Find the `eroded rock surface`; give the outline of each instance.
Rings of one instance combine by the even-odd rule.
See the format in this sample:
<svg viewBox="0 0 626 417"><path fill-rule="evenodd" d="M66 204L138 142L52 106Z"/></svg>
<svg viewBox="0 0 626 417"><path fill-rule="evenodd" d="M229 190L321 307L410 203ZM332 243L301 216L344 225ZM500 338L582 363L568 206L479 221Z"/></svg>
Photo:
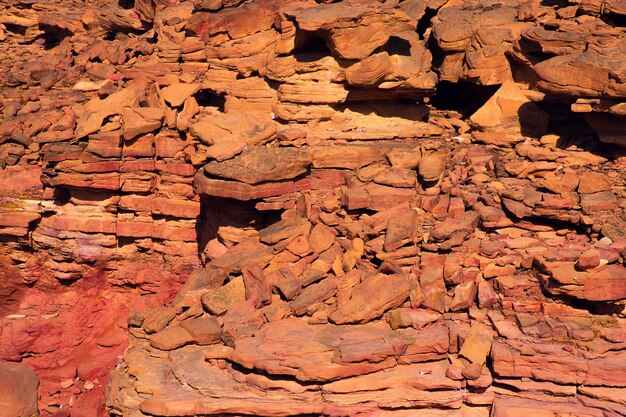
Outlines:
<svg viewBox="0 0 626 417"><path fill-rule="evenodd" d="M516 416L521 415L621 416L625 414L624 333L626 218L623 147L626 143L624 6L621 1L421 1L164 0L40 2L9 0L0 5L0 307L0 360L21 361L40 375L39 408L43 416L350 415Z"/></svg>
<svg viewBox="0 0 626 417"><path fill-rule="evenodd" d="M0 415L8 417L31 417L38 414L38 403L37 405L39 381L36 374L29 368L22 364L7 362L2 362L0 366Z"/></svg>
<svg viewBox="0 0 626 417"><path fill-rule="evenodd" d="M415 153L404 174L420 178L420 163L432 158L439 174L405 189L412 194L394 194L402 187L376 184L376 179L395 170L389 158L358 169L344 168L344 185L324 183L255 202L258 211L282 209L282 220L260 229L251 224L241 228L242 243L227 240L233 229L217 231L216 244L233 247L207 263L205 268L220 281L211 285L189 282L174 305L178 314L160 333L148 334L144 326L131 327L132 355L127 353L115 376L109 407L124 416L137 409L148 415L177 416L234 414L291 415L308 414L355 415L427 409L441 410L442 415L510 415L521 411L586 415L619 415L625 411L619 399L624 395L623 339L624 318L609 313L622 311L626 295L622 291L624 268L621 255L626 241L609 230L622 211L614 202L622 188L606 179L617 178L616 162L582 150L564 150L528 139L511 149L511 141L484 147L486 131L477 135L474 144L438 139L386 142L371 146L390 146L388 154ZM221 324L221 339L209 345L186 334L178 345L173 332L200 318ZM216 312L204 299L229 294L229 307ZM360 195L373 201L368 211L349 208ZM349 144L336 152L346 154L365 145ZM193 375L216 375L210 382L198 383ZM158 347L153 341L165 335L173 344ZM157 383L148 369L164 369ZM273 256L258 258L260 244ZM588 209L586 196L594 196L594 209ZM312 182L317 170L314 166L307 175ZM231 250L240 263L228 262ZM195 369L181 374L181 365Z"/></svg>

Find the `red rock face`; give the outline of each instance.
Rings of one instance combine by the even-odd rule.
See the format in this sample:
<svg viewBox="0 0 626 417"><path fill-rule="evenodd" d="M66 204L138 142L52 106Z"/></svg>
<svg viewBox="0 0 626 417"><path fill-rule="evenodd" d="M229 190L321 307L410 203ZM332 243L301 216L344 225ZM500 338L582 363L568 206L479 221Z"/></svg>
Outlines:
<svg viewBox="0 0 626 417"><path fill-rule="evenodd" d="M2 321L0 338L3 348L1 360L21 361L36 371L40 380L39 394L41 410L51 415L71 405L72 415L93 415L104 412L103 396L113 368L127 345L127 317L130 310L143 309L162 304L174 296L184 275L164 274L161 268L152 267L150 272L165 278L160 287L158 295L145 294L140 290L121 289L110 282L104 270L86 276L70 288L38 285L25 288L22 282L16 283L12 294L3 308L7 315ZM5 276L18 275L18 271L4 258Z"/></svg>
<svg viewBox="0 0 626 417"><path fill-rule="evenodd" d="M619 2L457 1L167 0L40 2L10 0L0 5L0 347L0 360L24 363L39 375L38 406L42 416L328 415L335 416L431 415L436 416L626 416L625 334L626 268L626 215L623 147L626 143L624 6ZM0 387L0 398L16 398L0 406L0 414L30 413L37 388L32 374L15 367L24 384Z"/></svg>
<svg viewBox="0 0 626 417"><path fill-rule="evenodd" d="M172 299L187 275L198 262L193 223L186 236L175 227L168 229L169 220L158 220L164 227L155 227L153 216L167 216L171 219L191 219L199 214L199 203L192 200L174 200L152 194L145 196L108 190L106 184L93 180L91 170L109 178L120 177L124 169L119 162L97 162L87 163L74 174L76 188L65 185L42 189L42 169L36 165L21 165L8 167L0 173L1 197L0 232L4 241L0 257L2 266L0 340L2 345L1 360L21 361L37 372L40 380L39 393L39 408L44 415L62 415L64 409L72 409L72 415L105 415L104 394L110 374L127 344L127 315L132 310L153 307ZM167 263L167 255L153 248L167 233L174 236L170 239L179 246ZM135 219L134 213L144 213Z"/></svg>

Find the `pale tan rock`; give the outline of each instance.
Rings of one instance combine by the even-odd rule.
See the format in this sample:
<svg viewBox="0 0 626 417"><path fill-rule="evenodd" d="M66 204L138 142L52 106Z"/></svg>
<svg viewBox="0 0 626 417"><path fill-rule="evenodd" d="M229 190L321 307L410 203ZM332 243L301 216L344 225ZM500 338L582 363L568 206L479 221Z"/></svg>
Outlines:
<svg viewBox="0 0 626 417"><path fill-rule="evenodd" d="M261 146L249 146L238 157L222 162L211 162L204 167L205 172L214 176L232 179L250 184L254 184L271 181L276 181L294 178L306 172L312 162L311 153L288 148L272 148Z"/></svg>
<svg viewBox="0 0 626 417"><path fill-rule="evenodd" d="M478 365L483 365L491 349L491 344L493 337L493 332L490 327L480 323L474 323L470 328L470 330L460 350L459 355Z"/></svg>
<svg viewBox="0 0 626 417"><path fill-rule="evenodd" d="M330 228L322 224L316 224L312 229L308 239L310 248L316 253L320 253L323 252L331 246L335 239L335 235Z"/></svg>
<svg viewBox="0 0 626 417"><path fill-rule="evenodd" d="M534 136L540 136L546 132L548 120L548 115L535 104L527 98L517 86L511 81L505 81L495 94L477 111L470 118L470 123L477 129L483 131L496 131L513 135Z"/></svg>
<svg viewBox="0 0 626 417"><path fill-rule="evenodd" d="M123 137L126 139L132 139L142 134L153 132L161 127L164 114L163 110L158 108L141 107L133 109L127 108L122 111L123 129Z"/></svg>
<svg viewBox="0 0 626 417"><path fill-rule="evenodd" d="M201 85L196 83L187 84L185 83L174 83L164 87L161 91L161 95L163 99L173 107L178 107L184 104L186 100L198 91L201 87Z"/></svg>
<svg viewBox="0 0 626 417"><path fill-rule="evenodd" d="M241 276L233 279L223 286L215 290L205 293L202 297L202 304L207 310L213 314L220 315L226 313L232 304L245 299L245 289L243 279Z"/></svg>
<svg viewBox="0 0 626 417"><path fill-rule="evenodd" d="M75 133L76 137L80 138L92 133L96 132L100 129L105 118L115 114L120 114L123 108L128 107L138 107L137 89L133 86L130 86L112 94L103 100L95 97L84 106L84 114L78 119Z"/></svg>

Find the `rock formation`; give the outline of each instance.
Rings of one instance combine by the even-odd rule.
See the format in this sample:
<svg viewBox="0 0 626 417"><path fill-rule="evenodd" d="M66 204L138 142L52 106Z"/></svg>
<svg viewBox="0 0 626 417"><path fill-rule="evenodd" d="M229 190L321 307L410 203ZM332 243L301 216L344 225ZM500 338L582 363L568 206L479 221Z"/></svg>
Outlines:
<svg viewBox="0 0 626 417"><path fill-rule="evenodd" d="M4 417L31 417L38 414L38 390L39 382L36 374L31 369L24 365L10 362L2 362L0 365L0 415Z"/></svg>
<svg viewBox="0 0 626 417"><path fill-rule="evenodd" d="M22 361L40 375L39 411L53 417L245 415L411 416L626 416L626 157L626 8L620 1L450 0L327 1L301 0L76 0L62 3L9 0L0 5L0 240L1 361Z"/></svg>

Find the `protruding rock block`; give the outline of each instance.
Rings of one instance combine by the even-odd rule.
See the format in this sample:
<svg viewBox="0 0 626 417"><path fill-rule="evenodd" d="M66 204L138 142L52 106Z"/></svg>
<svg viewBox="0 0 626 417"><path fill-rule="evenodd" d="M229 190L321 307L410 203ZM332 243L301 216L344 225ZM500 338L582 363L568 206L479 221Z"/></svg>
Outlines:
<svg viewBox="0 0 626 417"><path fill-rule="evenodd" d="M210 175L234 180L254 185L259 183L292 179L306 172L311 164L312 160L310 152L286 148L270 148L262 146L247 147L241 155L223 162L211 162L204 167L204 171Z"/></svg>
<svg viewBox="0 0 626 417"><path fill-rule="evenodd" d="M482 131L505 133L513 135L532 136L540 136L546 132L549 117L546 113L524 95L520 89L510 80L503 83L496 93L475 113L470 118L470 123L476 128Z"/></svg>
<svg viewBox="0 0 626 417"><path fill-rule="evenodd" d="M406 300L409 294L410 284L406 276L400 274L394 275L377 274L366 278L352 290L351 299L344 304L339 304L337 310L329 315L330 320L337 324L356 323L364 323L381 316L387 310L398 306Z"/></svg>
<svg viewBox="0 0 626 417"><path fill-rule="evenodd" d="M626 268L618 264L610 264L586 271L577 270L573 262L548 262L537 259L534 264L543 286L548 292L559 295L565 295L585 300L596 301L614 301L626 299Z"/></svg>

